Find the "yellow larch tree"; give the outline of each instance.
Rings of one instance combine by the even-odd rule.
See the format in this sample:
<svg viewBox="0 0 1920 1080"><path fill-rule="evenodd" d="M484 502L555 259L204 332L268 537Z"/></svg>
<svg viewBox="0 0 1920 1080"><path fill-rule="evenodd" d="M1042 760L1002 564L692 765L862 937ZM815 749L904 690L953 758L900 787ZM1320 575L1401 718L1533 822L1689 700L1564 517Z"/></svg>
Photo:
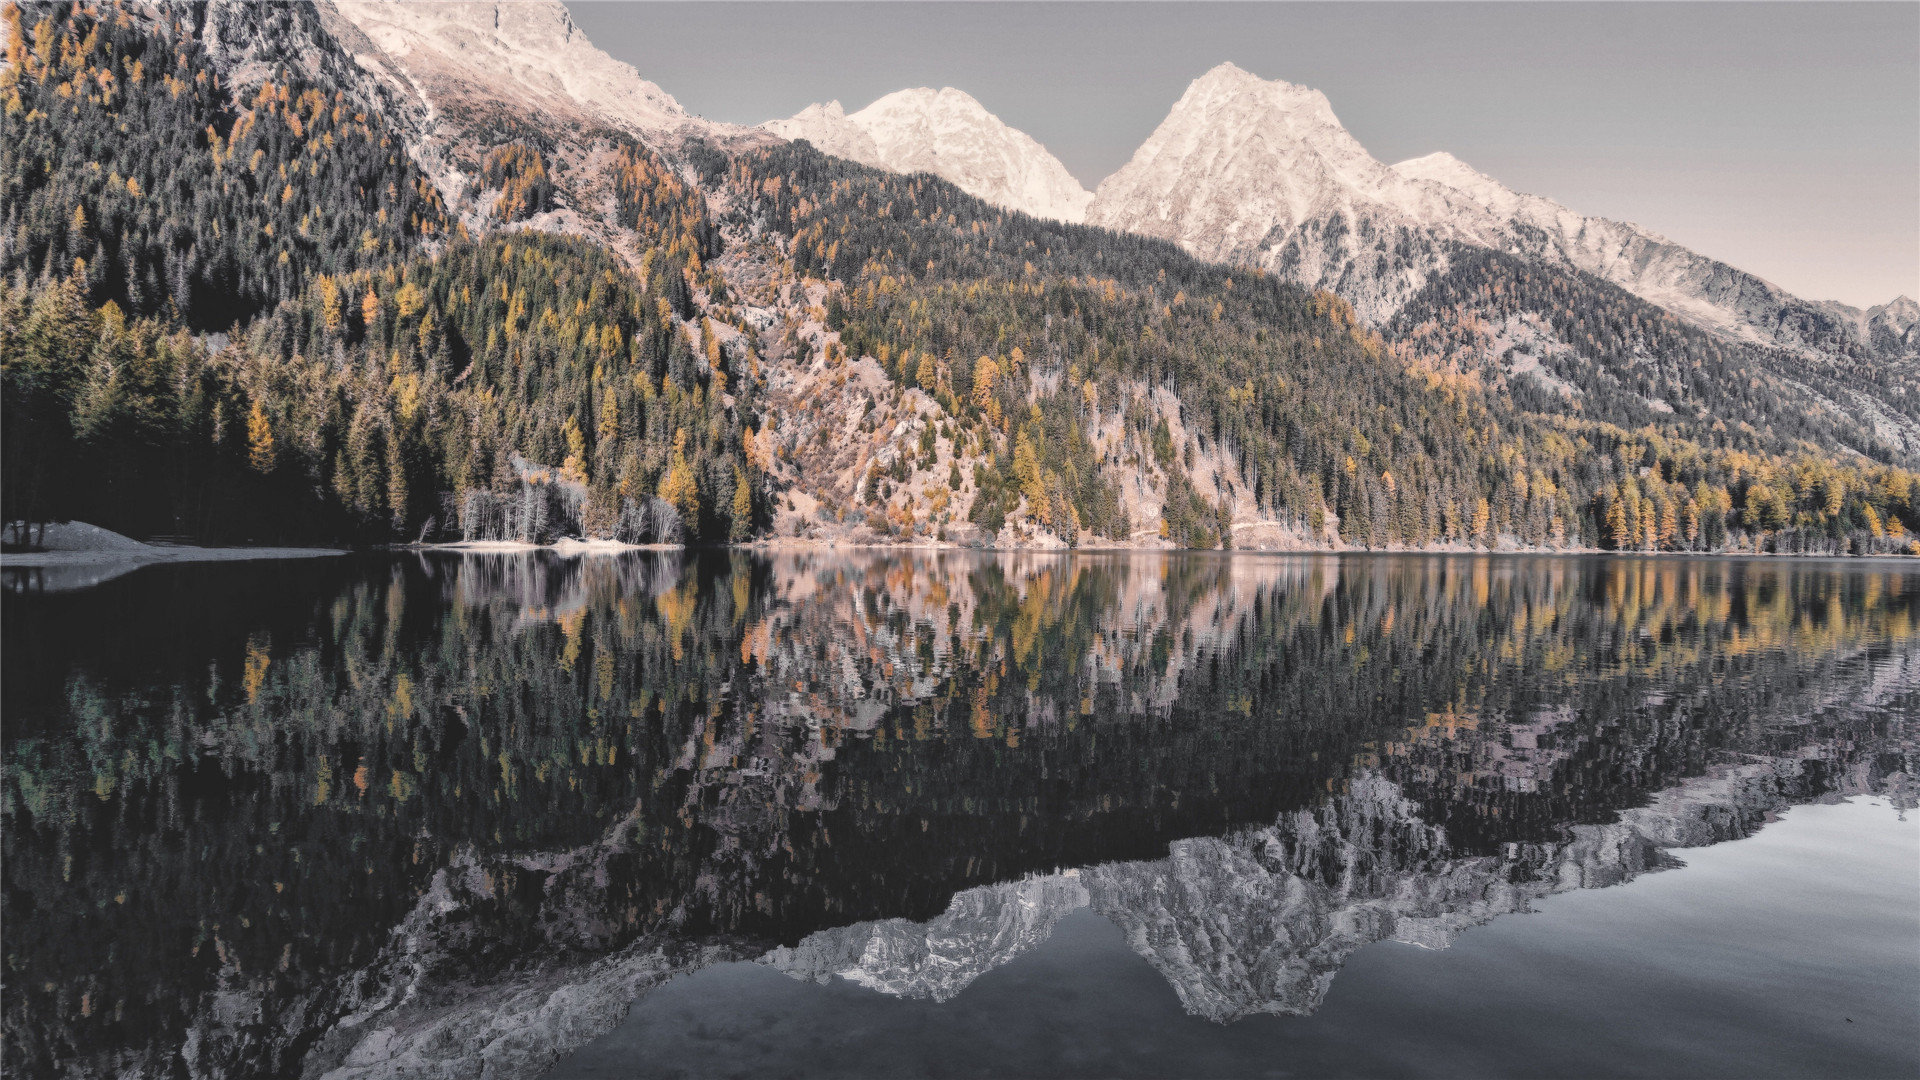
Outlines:
<svg viewBox="0 0 1920 1080"><path fill-rule="evenodd" d="M260 400L256 399L252 405L248 420L249 464L256 471L264 474L271 471L275 462L275 445L270 423Z"/></svg>

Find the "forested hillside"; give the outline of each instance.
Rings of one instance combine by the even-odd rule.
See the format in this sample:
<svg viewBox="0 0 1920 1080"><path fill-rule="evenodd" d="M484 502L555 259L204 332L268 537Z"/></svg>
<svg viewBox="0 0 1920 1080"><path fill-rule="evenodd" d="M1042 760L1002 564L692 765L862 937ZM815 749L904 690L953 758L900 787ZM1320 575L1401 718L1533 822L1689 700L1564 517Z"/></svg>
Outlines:
<svg viewBox="0 0 1920 1080"><path fill-rule="evenodd" d="M80 275L94 304L112 301L131 316L163 314L195 330L223 330L295 294L312 273L347 273L409 252L447 228L440 199L377 117L351 107L341 92L288 79L267 81L236 96L207 62L200 38L181 22L192 9L169 12L173 20L157 24L122 7L24 9L8 3L4 85L5 138L0 140L0 198L7 238L3 267L32 277Z"/></svg>
<svg viewBox="0 0 1920 1080"><path fill-rule="evenodd" d="M1917 521L1913 474L1853 453L1855 441L1885 463L1897 453L1845 416L1792 414L1769 391L1780 379L1622 292L1568 318L1587 335L1581 403L1563 404L1537 380L1488 383L1480 369L1454 362L1445 339L1448 294L1430 289L1430 322L1396 326L1392 344L1357 324L1348 305L1328 294L1310 295L1258 273L1197 262L1166 243L1002 212L930 177L878 173L795 144L742 156L733 175L740 215L790 236L794 265L840 283L828 311L850 352L876 355L905 383L934 392L995 456L975 515L995 514L1024 492L1029 506L1046 507L1064 492L1083 526L1105 533L1104 489L1083 476L1079 440L1113 415L1126 426L1125 457L1107 453L1106 465L1165 472L1170 536L1209 547L1232 512L1226 505L1190 510L1192 453L1212 451L1250 487L1254 513L1318 532L1331 521L1343 541L1364 546L1518 542L1675 550L1715 547L1788 531L1801 544L1903 543ZM1484 277L1505 270L1515 281L1451 277L1449 288L1482 289L1523 307L1531 280L1490 257ZM1174 448L1152 403L1155 389L1171 390L1192 443ZM1654 409L1634 393L1663 375L1680 385L1663 393L1694 406L1686 415ZM1622 353L1644 358L1645 373L1617 361ZM1564 289L1563 282L1540 281L1536 293ZM1540 300L1528 312L1566 312Z"/></svg>
<svg viewBox="0 0 1920 1080"><path fill-rule="evenodd" d="M1464 251L1388 326L1370 330L1341 299L1189 256L1169 243L1005 212L931 176L884 173L793 144L643 143L617 132L498 124L494 142L462 147L453 172L427 175L407 134L326 73L351 63L312 18L299 23L331 64L260 61L223 72L194 6L7 4L0 92L0 352L6 521L82 520L130 533L229 541L545 540L565 535L721 544L771 535L1016 543L1397 547L1439 545L1906 552L1920 519L1901 371L1867 362L1828 368L1710 337L1606 283Z"/></svg>
<svg viewBox="0 0 1920 1080"><path fill-rule="evenodd" d="M272 78L234 99L208 65L193 26L118 7L11 6L1 146L7 235L0 343L6 362L7 520L85 519L139 535L186 534L208 539L410 539L425 535L545 537L586 532L640 539L726 539L750 534L755 500L723 376L689 339L694 289L724 288L699 268L717 244L701 196L639 145L623 150L618 202L645 251L637 268L590 242L534 233L471 240L447 225L437 192L373 116L348 110L340 93ZM478 183L501 188L495 216L510 221L544 210L554 198L539 149L516 141L489 152Z"/></svg>
<svg viewBox="0 0 1920 1080"><path fill-rule="evenodd" d="M981 442L1000 451L975 515L1004 514L1023 492L1031 505L1046 507L1063 491L1082 522L1098 535L1117 535L1097 477L1084 475L1084 436L1111 413L1125 427L1127 451L1116 466L1164 471L1174 507L1167 521L1170 538L1207 547L1219 541L1230 508L1191 506L1190 448L1170 445L1166 420L1149 407L1150 390L1166 386L1180 399L1179 421L1244 475L1260 513L1320 532L1334 514L1344 538L1358 543L1421 542L1464 533L1471 520L1447 521L1478 495L1476 445L1495 423L1478 398L1426 380L1390 358L1381 340L1353 324L1346 306L1257 275L1196 261L1167 243L1007 214L925 176L905 177L860 168L796 144L743 158L735 182L757 194L748 211L791 231L795 265L844 283L828 312L850 351L880 356L905 381L940 395Z"/></svg>

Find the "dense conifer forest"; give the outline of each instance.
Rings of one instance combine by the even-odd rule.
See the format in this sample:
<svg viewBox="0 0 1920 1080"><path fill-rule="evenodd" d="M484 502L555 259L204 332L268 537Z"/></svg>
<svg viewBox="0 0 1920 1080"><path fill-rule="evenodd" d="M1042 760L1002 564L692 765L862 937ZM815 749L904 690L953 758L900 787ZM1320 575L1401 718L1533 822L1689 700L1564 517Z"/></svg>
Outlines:
<svg viewBox="0 0 1920 1080"><path fill-rule="evenodd" d="M151 26L114 9L50 7L39 18L10 5L4 155L8 287L0 302L0 348L6 356L7 520L88 520L137 535L184 534L211 540L384 540L446 535L541 538L581 532L639 540L724 540L753 532L753 482L722 372L688 338L694 288L721 288L699 265L718 243L699 195L642 146L623 150L617 191L623 216L647 246L637 272L600 244L542 233L498 233L477 241L448 223L435 190L373 118L313 88L269 82L240 102L227 97L187 26ZM487 153L479 182L500 189L493 215L512 222L551 208L553 192L539 148L515 141Z"/></svg>
<svg viewBox="0 0 1920 1080"><path fill-rule="evenodd" d="M889 174L821 154L805 143L726 149L694 141L663 153L616 135L602 180L611 236L525 231L565 203L557 136L520 130L474 152L462 184L474 206L455 210L375 109L283 68L252 85L228 86L210 61L189 8L9 3L6 66L0 75L0 321L6 522L88 521L128 533L232 542L602 537L720 544L765 535L781 499L753 436L767 421L761 356L717 261L730 245L751 245L777 280L824 288L830 359L873 357L899 394L916 388L938 402L944 418L862 488L867 500L926 470L987 539L1016 518L1077 544L1160 537L1182 546L1227 546L1248 514L1314 541L1369 547L1448 545L1908 552L1920 527L1920 489L1910 457L1844 404L1856 388L1897 395L1904 373L1852 356L1824 366L1713 337L1603 283L1465 250L1386 328L1363 327L1345 302L1251 270L1200 262L1167 243L1003 211L930 176ZM1515 325L1548 329L1572 346L1501 367L1472 359ZM1156 492L1150 517L1125 496L1129 484ZM1806 386L1834 407L1802 408Z"/></svg>
<svg viewBox="0 0 1920 1080"><path fill-rule="evenodd" d="M376 116L350 106L340 91L272 79L237 96L208 65L200 40L184 26L151 27L122 10L34 12L8 4L8 69L0 91L7 129L0 151L7 268L32 278L80 276L94 305L111 301L131 316L162 315L193 330L222 331L296 294L315 273L342 273L388 261L447 229L441 198Z"/></svg>

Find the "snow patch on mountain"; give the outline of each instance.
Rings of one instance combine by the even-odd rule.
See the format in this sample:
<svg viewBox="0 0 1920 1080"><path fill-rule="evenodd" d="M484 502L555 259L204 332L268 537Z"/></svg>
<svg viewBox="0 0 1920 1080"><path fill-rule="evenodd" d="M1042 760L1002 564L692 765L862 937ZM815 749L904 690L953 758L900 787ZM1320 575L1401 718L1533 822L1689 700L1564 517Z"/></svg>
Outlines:
<svg viewBox="0 0 1920 1080"><path fill-rule="evenodd" d="M1425 156L1400 162L1390 167L1392 172L1405 179L1435 184L1465 196L1475 204L1503 218L1511 218L1530 213L1548 217L1557 212L1572 212L1550 200L1513 191L1493 178L1473 168L1450 153L1437 152Z"/></svg>
<svg viewBox="0 0 1920 1080"><path fill-rule="evenodd" d="M1554 265L1589 272L1697 324L1755 344L1778 345L1776 310L1800 302L1769 283L1694 252L1636 224L1583 215L1550 198L1515 191L1447 153L1439 152L1392 165L1396 175L1449 189L1484 211L1502 243L1491 245ZM1845 321L1855 321L1845 312L1835 311Z"/></svg>
<svg viewBox="0 0 1920 1080"><path fill-rule="evenodd" d="M814 103L788 119L765 122L761 127L787 140L807 140L824 153L883 168L877 145L863 127L851 121L838 99L822 104Z"/></svg>
<svg viewBox="0 0 1920 1080"><path fill-rule="evenodd" d="M766 122L761 129L790 140L805 139L826 153L899 173L927 172L942 177L969 193L992 203L1036 216L1071 222L1083 221L1091 195L1036 139L1002 122L970 95L951 87L938 90L919 88L894 92L849 115L838 101L812 105L790 118Z"/></svg>

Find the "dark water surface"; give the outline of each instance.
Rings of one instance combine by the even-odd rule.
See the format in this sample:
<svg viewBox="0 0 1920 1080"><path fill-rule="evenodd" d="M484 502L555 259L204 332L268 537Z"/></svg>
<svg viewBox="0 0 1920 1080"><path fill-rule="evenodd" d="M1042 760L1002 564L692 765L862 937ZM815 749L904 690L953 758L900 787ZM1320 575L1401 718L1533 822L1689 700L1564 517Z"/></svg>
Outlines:
<svg viewBox="0 0 1920 1080"><path fill-rule="evenodd" d="M159 566L60 592L49 577L8 574L0 662L4 747L4 1064L10 1076L661 1076L1916 1075L1920 1067L1920 828L1913 813L1920 692L1920 568L1896 562L1566 558L650 553L619 556L443 555Z"/></svg>

